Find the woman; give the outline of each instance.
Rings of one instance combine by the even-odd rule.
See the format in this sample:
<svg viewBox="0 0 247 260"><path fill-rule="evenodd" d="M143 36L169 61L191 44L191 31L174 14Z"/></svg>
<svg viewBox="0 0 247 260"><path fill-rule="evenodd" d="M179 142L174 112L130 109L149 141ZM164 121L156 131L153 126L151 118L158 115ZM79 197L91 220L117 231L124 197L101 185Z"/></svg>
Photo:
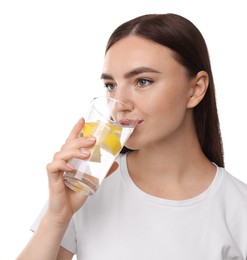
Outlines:
<svg viewBox="0 0 247 260"><path fill-rule="evenodd" d="M74 157L86 159L90 153L80 153L80 148L90 148L96 141L92 138L76 138L84 124L83 118L73 128L66 142L47 167L50 194L48 204L41 217L33 226L36 231L18 259L71 259L75 253L78 259L88 260L97 259L134 259L185 259L192 260L247 259L247 186L224 170L223 150L216 105L213 78L206 44L200 32L190 21L176 14L155 14L138 17L123 24L114 31L107 44L102 77L108 96L119 99L132 106L135 112L142 120L134 131L126 145L128 149L117 158L118 169L114 163L111 176L107 177L94 195L87 198L82 194L71 191L64 184L62 177L64 171L73 170L72 166L68 164L68 160Z"/></svg>

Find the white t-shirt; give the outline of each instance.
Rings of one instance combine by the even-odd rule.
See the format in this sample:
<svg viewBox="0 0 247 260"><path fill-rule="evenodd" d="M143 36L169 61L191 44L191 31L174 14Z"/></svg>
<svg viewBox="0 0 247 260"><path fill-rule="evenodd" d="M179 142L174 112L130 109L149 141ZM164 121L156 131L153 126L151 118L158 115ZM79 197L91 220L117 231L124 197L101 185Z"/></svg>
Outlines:
<svg viewBox="0 0 247 260"><path fill-rule="evenodd" d="M189 260L247 260L247 185L232 176L222 168L218 167L216 175L209 188L200 195L188 200L178 201L162 199L146 194L135 185L128 173L126 161L126 155L119 155L119 167L113 174L103 181L96 194L90 196L84 205L73 217L62 242L62 246L76 254L78 260ZM32 229L36 229L38 221L37 219Z"/></svg>

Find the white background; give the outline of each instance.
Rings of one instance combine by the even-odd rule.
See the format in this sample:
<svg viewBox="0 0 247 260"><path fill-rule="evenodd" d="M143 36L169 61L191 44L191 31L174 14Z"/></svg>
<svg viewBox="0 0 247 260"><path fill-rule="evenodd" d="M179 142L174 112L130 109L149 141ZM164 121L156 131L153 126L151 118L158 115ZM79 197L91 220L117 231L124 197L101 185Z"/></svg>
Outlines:
<svg viewBox="0 0 247 260"><path fill-rule="evenodd" d="M148 13L161 13L174 12L189 18L202 32L208 45L214 74L220 119L225 150L226 169L242 181L247 182L247 173L245 167L247 139L246 113L247 109L246 90L246 69L247 52L246 31L247 17L243 1L219 1L153 0L91 1L17 0L1 0L0 5L0 135L0 171L1 177L0 186L1 213L0 218L0 236L1 246L0 259L14 259L27 242L31 234L29 227L47 199L46 165L63 143L75 122L84 114L89 100L93 97L104 93L103 85L99 79L103 62L105 44L112 31L121 23L136 16Z"/></svg>

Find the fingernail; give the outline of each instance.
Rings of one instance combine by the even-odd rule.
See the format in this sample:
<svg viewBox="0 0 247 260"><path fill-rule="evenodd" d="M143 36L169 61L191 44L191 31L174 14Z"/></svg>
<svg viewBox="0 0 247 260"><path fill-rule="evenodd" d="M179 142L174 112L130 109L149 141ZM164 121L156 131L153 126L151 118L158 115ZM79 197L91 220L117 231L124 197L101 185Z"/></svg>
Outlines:
<svg viewBox="0 0 247 260"><path fill-rule="evenodd" d="M68 167L72 170L76 169L74 167L73 165L72 167L72 165L68 163L66 164L67 166Z"/></svg>
<svg viewBox="0 0 247 260"><path fill-rule="evenodd" d="M90 151L88 150L80 150L80 152L81 154L86 156L90 155Z"/></svg>
<svg viewBox="0 0 247 260"><path fill-rule="evenodd" d="M86 140L88 143L92 143L95 142L96 138L94 137L87 137Z"/></svg>

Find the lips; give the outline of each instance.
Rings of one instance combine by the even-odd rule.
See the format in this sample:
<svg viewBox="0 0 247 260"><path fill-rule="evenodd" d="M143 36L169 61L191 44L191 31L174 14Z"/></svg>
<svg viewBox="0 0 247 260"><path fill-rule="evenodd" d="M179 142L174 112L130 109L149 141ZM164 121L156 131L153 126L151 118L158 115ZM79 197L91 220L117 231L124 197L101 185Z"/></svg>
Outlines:
<svg viewBox="0 0 247 260"><path fill-rule="evenodd" d="M137 120L136 124L136 128L137 127L145 120Z"/></svg>
<svg viewBox="0 0 247 260"><path fill-rule="evenodd" d="M123 120L119 120L119 124L120 122L121 126L125 127L128 126L133 127L138 125L142 123L144 121L142 120L126 119L121 119Z"/></svg>

